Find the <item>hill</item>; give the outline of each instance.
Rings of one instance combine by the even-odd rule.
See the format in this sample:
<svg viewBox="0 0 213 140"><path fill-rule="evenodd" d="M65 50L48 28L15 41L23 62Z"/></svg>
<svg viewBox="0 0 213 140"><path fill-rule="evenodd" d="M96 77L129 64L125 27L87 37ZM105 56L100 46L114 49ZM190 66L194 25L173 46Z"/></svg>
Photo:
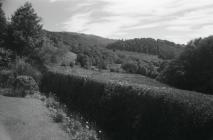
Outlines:
<svg viewBox="0 0 213 140"><path fill-rule="evenodd" d="M59 56L55 59L60 59L61 53L59 52L66 52L71 51L77 54L77 64L79 64L83 67L89 69L92 67L95 67L99 69L107 69L113 71L122 72L124 71L128 73L135 73L144 75L149 77L154 78L158 75L159 71L158 70L163 62L162 58L168 59L173 58L179 54L182 50L180 46L176 47L174 43L167 41L157 41L151 38L147 39L136 39L133 41L118 41L104 38L96 36L83 34L64 32L53 32L45 31L45 41L44 45L45 47L49 46L48 51L44 51L44 53L42 53L42 57L47 54L52 54L53 57ZM118 45L120 45L119 42L128 43L131 47L136 49L133 52L131 48L129 49L123 49L115 46ZM160 48L158 51L158 45L156 44L160 44ZM109 48L110 46L115 47L116 49ZM49 59L45 57L44 62ZM144 46L147 48L142 48Z"/></svg>
<svg viewBox="0 0 213 140"><path fill-rule="evenodd" d="M141 74L149 77L154 78L159 74L161 65L164 62L163 59L172 59L178 56L184 49L182 45L176 44L172 42L164 40L157 40L150 38L146 38L127 40L126 41L120 40L114 40L91 35L82 34L69 32L56 32L44 31L45 37L45 41L44 45L45 47L49 46L49 48L44 49L44 53L42 53L41 58L47 54L52 54L50 58L45 57L44 61L49 60L47 59L53 60L53 58L57 56L56 60L62 60L61 55L69 51L75 53L77 57L76 62L83 67L89 69L93 67L100 69L107 69L113 71L119 72L123 72ZM65 63L63 62L58 64Z"/></svg>
<svg viewBox="0 0 213 140"><path fill-rule="evenodd" d="M80 46L85 47L89 46L93 46L104 47L111 43L115 42L115 40L105 38L93 35L89 35L85 34L70 32L56 32L44 31L45 35L49 38L55 43L61 41L64 45L75 46L75 47Z"/></svg>
<svg viewBox="0 0 213 140"><path fill-rule="evenodd" d="M72 50L74 49L72 48L85 48L92 47L105 48L115 50L121 50L133 52L143 53L151 55L156 55L161 58L166 59L171 59L178 56L184 49L184 45L176 44L175 43L170 41L157 39L157 40L150 38L139 38L127 40L117 40L109 39L97 36L70 32L57 32L43 31L45 32L45 36L55 43L56 44L55 46L57 47L66 46Z"/></svg>
<svg viewBox="0 0 213 140"><path fill-rule="evenodd" d="M140 38L142 39L135 38L137 39L124 40L120 40L112 43L107 46L108 49L119 50L124 50L128 51L144 53L154 55L158 55L160 58L169 59L176 57L183 51L183 45L176 44L172 42L165 40L159 40L161 39L156 40L151 38Z"/></svg>

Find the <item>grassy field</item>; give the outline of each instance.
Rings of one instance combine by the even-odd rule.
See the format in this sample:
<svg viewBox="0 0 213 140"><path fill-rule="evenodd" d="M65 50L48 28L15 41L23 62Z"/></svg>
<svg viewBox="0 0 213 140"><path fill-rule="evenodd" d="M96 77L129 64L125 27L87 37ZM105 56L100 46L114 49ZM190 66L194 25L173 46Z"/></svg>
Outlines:
<svg viewBox="0 0 213 140"><path fill-rule="evenodd" d="M197 97L198 96L208 98L211 100L213 100L213 96L212 95L208 95L201 93L193 91L183 90L171 87L156 80L139 74L134 74L122 73L110 72L106 70L102 70L98 71L90 70L82 68L81 68L77 66L73 68L68 67L64 67L58 66L59 67L54 67L48 68L53 72L60 73L66 75L72 75L82 77L88 79L92 79L103 82L108 83L114 83L128 86L128 85L140 87L145 88L152 90L158 90L166 93L170 93L170 96L176 96L176 94L181 95L183 98L184 101L184 96L187 97L193 96ZM201 98L200 98L201 101L203 99ZM199 98L197 98L198 99L199 101Z"/></svg>
<svg viewBox="0 0 213 140"><path fill-rule="evenodd" d="M57 66L59 67L52 67L50 68L52 71L59 72L66 74L69 74L83 77L100 80L100 81L111 82L126 84L139 85L144 85L157 87L162 88L168 88L168 85L166 85L155 80L138 74L119 73L114 72L110 72L106 70L102 70L98 71L84 69L79 67L69 68L71 67L63 67Z"/></svg>

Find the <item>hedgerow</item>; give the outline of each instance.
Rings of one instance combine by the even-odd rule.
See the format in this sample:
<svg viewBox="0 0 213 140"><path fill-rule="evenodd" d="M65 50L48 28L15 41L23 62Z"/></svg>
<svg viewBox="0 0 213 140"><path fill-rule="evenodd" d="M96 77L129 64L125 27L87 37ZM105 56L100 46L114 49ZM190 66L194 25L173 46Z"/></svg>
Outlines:
<svg viewBox="0 0 213 140"><path fill-rule="evenodd" d="M132 140L152 140L156 139L171 140L201 140L199 139L208 140L213 136L213 99L211 96L203 95L199 93L180 90L169 88L165 88L153 87L145 85L134 85L110 82L99 79L78 76L70 74L65 74L58 72L52 72L45 73L41 83L41 90L46 93L50 92L55 93L59 100L67 105L69 109L80 113L87 119L96 123L107 135L113 139Z"/></svg>

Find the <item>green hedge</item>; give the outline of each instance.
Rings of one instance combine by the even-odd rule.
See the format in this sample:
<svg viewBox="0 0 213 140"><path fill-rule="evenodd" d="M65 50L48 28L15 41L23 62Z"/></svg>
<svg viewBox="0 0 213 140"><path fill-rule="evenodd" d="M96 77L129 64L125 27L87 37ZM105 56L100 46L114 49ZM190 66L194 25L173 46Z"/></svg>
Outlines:
<svg viewBox="0 0 213 140"><path fill-rule="evenodd" d="M213 101L212 97L193 92L191 92L173 89L167 89L154 87L150 87L143 85L138 86L134 85L124 85L117 83L112 83L92 78L81 77L73 75L68 75L61 73L49 72L44 75L41 84L41 91L47 93L51 92L56 94L56 96L72 110L79 112L88 119L96 123L99 127L103 129L105 133L113 139L118 140L164 140L207 140L213 137Z"/></svg>

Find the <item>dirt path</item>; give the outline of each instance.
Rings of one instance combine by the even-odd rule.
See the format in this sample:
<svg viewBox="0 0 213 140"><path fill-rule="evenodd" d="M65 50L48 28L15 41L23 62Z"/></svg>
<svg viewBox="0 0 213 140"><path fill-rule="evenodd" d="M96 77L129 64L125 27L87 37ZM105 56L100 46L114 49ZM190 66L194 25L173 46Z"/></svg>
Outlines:
<svg viewBox="0 0 213 140"><path fill-rule="evenodd" d="M50 117L49 118L49 113L48 109L44 106L42 102L36 99L32 99L18 98L1 96L0 94L0 140L70 140L69 136L62 129L59 124L54 123Z"/></svg>

